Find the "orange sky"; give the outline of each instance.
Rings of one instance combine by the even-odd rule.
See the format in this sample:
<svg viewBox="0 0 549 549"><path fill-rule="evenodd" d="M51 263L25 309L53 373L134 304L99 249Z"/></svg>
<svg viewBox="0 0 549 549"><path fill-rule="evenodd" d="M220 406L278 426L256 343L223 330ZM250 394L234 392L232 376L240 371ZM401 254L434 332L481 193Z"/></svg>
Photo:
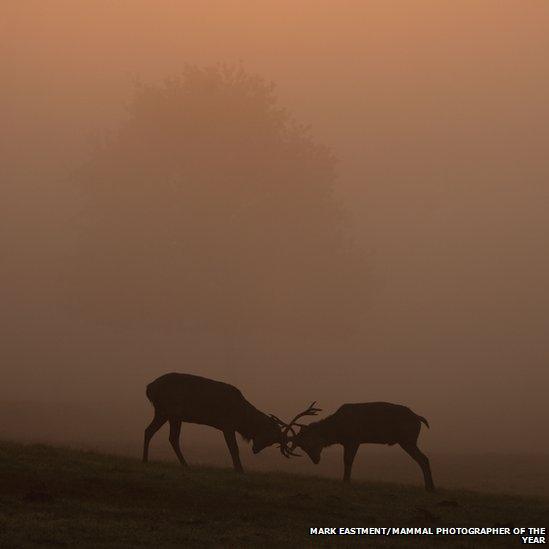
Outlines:
<svg viewBox="0 0 549 549"><path fill-rule="evenodd" d="M347 389L336 371L322 370L315 392L333 405L344 400L407 400L410 394L442 417L449 431L486 417L485 426L472 428L478 441L495 425L492 444L504 448L505 422L511 424L516 449L538 450L537 430L546 424L548 278L547 238L549 111L549 4L541 1L440 0L360 1L107 1L5 0L1 9L1 59L3 119L2 144L7 155L1 243L14 255L6 271L13 315L21 315L21 331L30 316L33 329L40 333L40 315L27 313L48 300L41 284L55 284L43 258L68 246L74 235L66 221L78 210L78 196L62 176L81 160L95 132L118 125L134 79L155 80L177 73L184 63L242 62L245 67L277 82L281 103L289 106L299 119L310 124L317 139L333 147L340 160L338 191L354 218L357 242L372 254L372 311L362 337L342 360L344 372L360 381ZM29 387L29 375L48 388L48 370L13 365L13 389L17 396L33 398L42 393ZM39 283L32 277L36 269L19 268L28 264L45 266ZM73 372L71 379L77 394L86 390ZM460 413L463 402L471 402L470 412ZM466 433L457 438L471 448ZM257 388L257 398L271 398ZM7 240L6 234L17 234L17 241ZM60 371L52 359L50 373ZM291 404L302 400L292 392ZM333 399L328 389L339 388ZM404 384L393 384L398 375Z"/></svg>

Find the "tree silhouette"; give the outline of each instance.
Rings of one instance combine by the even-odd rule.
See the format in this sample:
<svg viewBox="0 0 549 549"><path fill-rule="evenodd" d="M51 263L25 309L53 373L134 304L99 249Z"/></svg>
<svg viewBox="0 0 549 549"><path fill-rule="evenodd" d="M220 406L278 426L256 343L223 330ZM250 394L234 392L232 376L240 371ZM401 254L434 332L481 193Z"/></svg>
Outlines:
<svg viewBox="0 0 549 549"><path fill-rule="evenodd" d="M86 209L79 250L79 306L107 322L208 331L237 340L242 334L291 333L298 337L315 334L333 335L345 332L355 326L363 304L364 287L362 258L351 246L344 214L334 197L335 158L327 148L314 142L308 129L296 123L286 110L278 106L273 85L239 67L216 66L207 68L187 67L181 76L156 85L138 85L124 125L101 146L79 173Z"/></svg>

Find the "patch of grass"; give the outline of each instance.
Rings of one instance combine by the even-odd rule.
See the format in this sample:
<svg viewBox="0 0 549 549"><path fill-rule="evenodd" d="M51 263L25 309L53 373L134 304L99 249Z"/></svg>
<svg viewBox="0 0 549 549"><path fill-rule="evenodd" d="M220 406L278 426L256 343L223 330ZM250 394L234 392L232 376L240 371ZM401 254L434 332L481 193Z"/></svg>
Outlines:
<svg viewBox="0 0 549 549"><path fill-rule="evenodd" d="M360 527L421 526L434 528L448 526L546 526L549 522L549 500L441 489L433 495L415 487L377 483L355 483L349 486L339 481L279 473L252 473L237 476L232 470L200 467L185 469L170 463L143 464L137 460L49 446L0 443L0 547L7 547L231 547L262 546L266 547L365 544L376 547L440 547L519 546L519 537L462 537L458 536L430 537L329 537L309 535L309 527Z"/></svg>

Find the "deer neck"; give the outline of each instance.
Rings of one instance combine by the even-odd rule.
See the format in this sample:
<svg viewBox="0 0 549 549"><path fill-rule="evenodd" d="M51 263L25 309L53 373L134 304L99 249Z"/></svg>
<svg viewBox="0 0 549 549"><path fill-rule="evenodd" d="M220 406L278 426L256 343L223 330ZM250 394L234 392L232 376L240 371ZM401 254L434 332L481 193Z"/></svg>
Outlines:
<svg viewBox="0 0 549 549"><path fill-rule="evenodd" d="M245 439L250 440L261 430L261 426L268 417L249 403L246 403L243 414L238 431Z"/></svg>
<svg viewBox="0 0 549 549"><path fill-rule="evenodd" d="M332 420L331 422L331 416L322 420L321 420L314 425L323 441L323 447L327 447L336 444L340 442L338 432L337 426Z"/></svg>

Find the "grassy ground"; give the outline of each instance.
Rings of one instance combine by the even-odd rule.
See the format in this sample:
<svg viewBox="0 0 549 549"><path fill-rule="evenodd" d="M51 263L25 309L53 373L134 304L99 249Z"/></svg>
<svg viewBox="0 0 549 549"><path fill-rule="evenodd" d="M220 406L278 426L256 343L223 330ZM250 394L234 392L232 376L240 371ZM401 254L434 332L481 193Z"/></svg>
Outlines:
<svg viewBox="0 0 549 549"><path fill-rule="evenodd" d="M367 544L373 547L486 547L514 547L520 545L519 537L462 537L456 536L402 537L325 537L309 535L309 527L355 527L422 526L434 528L448 526L546 526L549 522L549 500L449 490L429 494L418 488L393 484L361 483L345 486L339 481L278 473L254 473L240 476L227 469L203 468L182 469L179 465L168 463L141 464L138 460L47 446L0 443L0 547L58 546L77 547L230 547L259 546L270 547L351 544Z"/></svg>

